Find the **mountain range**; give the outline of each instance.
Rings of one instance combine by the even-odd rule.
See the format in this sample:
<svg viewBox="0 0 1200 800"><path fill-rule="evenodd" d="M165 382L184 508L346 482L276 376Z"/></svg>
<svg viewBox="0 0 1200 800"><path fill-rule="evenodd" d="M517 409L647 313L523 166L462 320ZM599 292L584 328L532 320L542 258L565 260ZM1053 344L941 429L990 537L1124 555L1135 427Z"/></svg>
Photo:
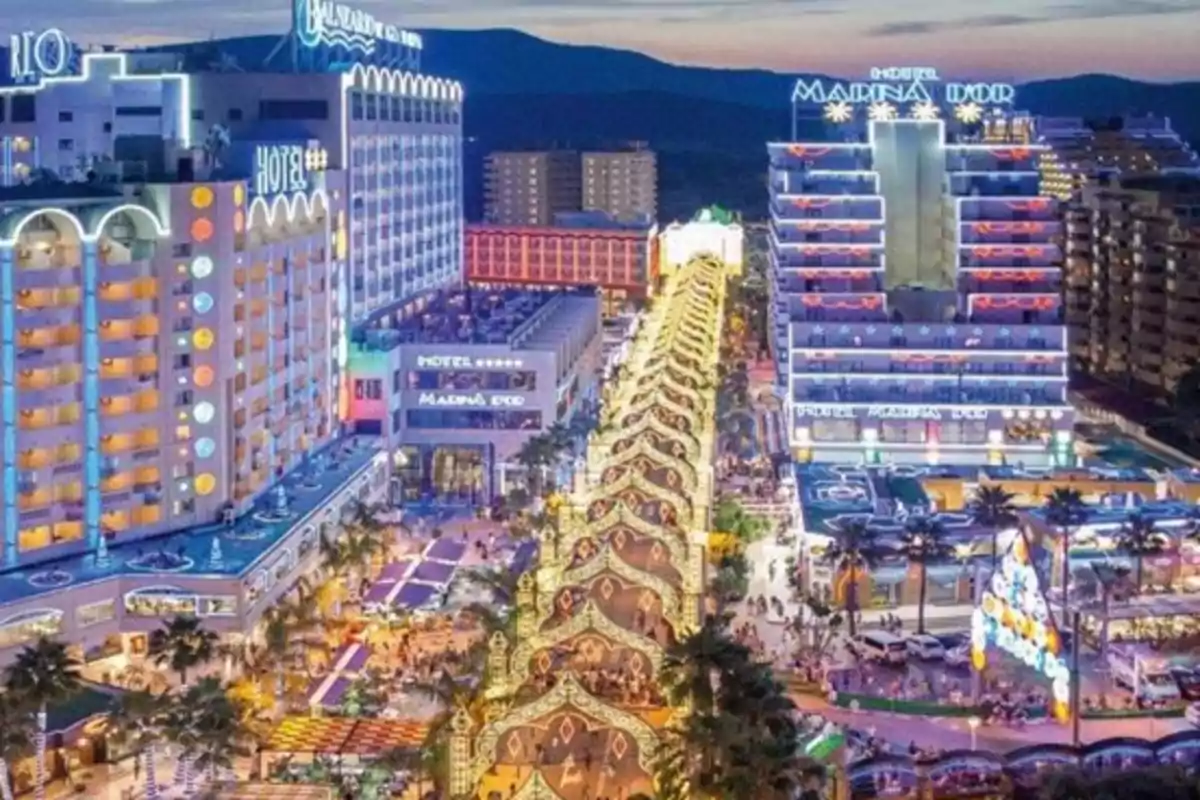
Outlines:
<svg viewBox="0 0 1200 800"><path fill-rule="evenodd" d="M765 211L765 142L789 136L789 99L796 78L820 76L672 65L636 52L603 47L556 44L516 30L426 30L421 71L461 81L466 89L465 134L467 138L468 216L481 213L481 157L492 149L560 146L582 148L616 146L629 141L646 142L660 153L660 203L662 218L686 217L699 205L715 202L759 218ZM1086 75L1028 83L1018 88L1018 106L1037 115L1102 117L1150 113L1171 118L1177 130L1194 143L1200 142L1200 82L1155 84L1106 75ZM249 69L261 63L280 40L274 36L257 36L158 48L220 54Z"/></svg>

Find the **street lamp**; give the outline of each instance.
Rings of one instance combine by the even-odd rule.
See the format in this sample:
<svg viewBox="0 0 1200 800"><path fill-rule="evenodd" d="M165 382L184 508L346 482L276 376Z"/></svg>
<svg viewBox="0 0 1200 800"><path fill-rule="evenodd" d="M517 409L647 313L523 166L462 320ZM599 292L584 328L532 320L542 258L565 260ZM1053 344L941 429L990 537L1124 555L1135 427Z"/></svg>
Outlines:
<svg viewBox="0 0 1200 800"><path fill-rule="evenodd" d="M970 716L967 721L970 731L970 749L974 752L977 748L977 730L981 723L980 717L974 716Z"/></svg>

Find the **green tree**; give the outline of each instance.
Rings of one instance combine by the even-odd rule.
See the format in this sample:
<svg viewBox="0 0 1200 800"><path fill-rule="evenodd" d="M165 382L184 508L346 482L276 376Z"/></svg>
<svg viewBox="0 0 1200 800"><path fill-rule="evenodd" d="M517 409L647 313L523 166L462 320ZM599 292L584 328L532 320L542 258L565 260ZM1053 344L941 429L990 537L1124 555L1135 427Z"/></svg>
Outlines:
<svg viewBox="0 0 1200 800"><path fill-rule="evenodd" d="M212 631L205 629L198 617L179 615L169 620L166 625L151 632L149 648L154 655L153 660L157 666L165 666L179 675L181 686L186 687L188 671L212 660L217 654L218 636Z"/></svg>
<svg viewBox="0 0 1200 800"><path fill-rule="evenodd" d="M145 797L155 797L157 784L155 748L163 733L169 701L164 696L145 691L130 691L119 696L116 706L109 712L108 721L114 743L131 751L135 760L143 760L145 769Z"/></svg>
<svg viewBox="0 0 1200 800"><path fill-rule="evenodd" d="M232 700L218 679L207 678L200 681L176 702L185 706L181 713L183 723L190 729L184 740L187 745L188 777L193 777L193 773L204 775L210 784L215 783L222 770L232 770L235 757L248 755L249 751L245 744L245 731L242 725L244 714L239 704Z"/></svg>
<svg viewBox="0 0 1200 800"><path fill-rule="evenodd" d="M821 560L847 576L846 592L843 607L847 611L849 635L853 638L857 631L857 616L860 610L858 584L863 572L876 566L890 551L881 541L879 532L867 524L864 520L855 518L839 523L834 532L834 539L822 555Z"/></svg>
<svg viewBox="0 0 1200 800"><path fill-rule="evenodd" d="M711 590L721 609L744 598L748 592L749 580L749 565L743 552L734 552L724 555L720 560L716 574L712 581Z"/></svg>
<svg viewBox="0 0 1200 800"><path fill-rule="evenodd" d="M0 799L5 800L13 800L13 790L9 767L27 755L33 746L33 725L28 712L17 704L16 699L6 694L0 694Z"/></svg>
<svg viewBox="0 0 1200 800"><path fill-rule="evenodd" d="M1109 632L1109 609L1113 592L1128 578L1129 568L1122 566L1115 566L1105 563L1092 561L1090 566L1098 582L1101 593L1101 628L1099 634L1098 663L1107 665L1107 659ZM1102 682L1103 687L1107 682Z"/></svg>
<svg viewBox="0 0 1200 800"><path fill-rule="evenodd" d="M67 700L79 692L81 685L79 676L80 662L68 654L66 646L60 642L42 637L33 645L24 647L5 671L5 689L12 701L25 708L36 709L35 768L35 797L39 800L45 799L45 757L47 725L47 706Z"/></svg>
<svg viewBox="0 0 1200 800"><path fill-rule="evenodd" d="M1139 594L1143 586L1143 566L1145 557L1161 554L1166 549L1165 535L1157 529L1155 522L1140 514L1135 513L1130 515L1120 529L1116 538L1118 547L1133 558L1135 563L1135 588Z"/></svg>
<svg viewBox="0 0 1200 800"><path fill-rule="evenodd" d="M1061 540L1062 563L1061 572L1062 610L1059 624L1065 628L1069 623L1069 593L1071 580L1070 554L1072 537L1076 529L1087 521L1086 507L1078 490L1060 487L1053 490L1046 502L1046 513L1047 521L1058 529Z"/></svg>
<svg viewBox="0 0 1200 800"><path fill-rule="evenodd" d="M758 541L766 534L769 527L768 521L763 517L746 512L741 503L734 499L724 498L718 504L713 516L713 530L731 534L744 544L748 544Z"/></svg>
<svg viewBox="0 0 1200 800"><path fill-rule="evenodd" d="M832 605L809 593L803 600L800 613L796 615L793 624L802 647L819 660L823 657L836 637L840 632L845 618Z"/></svg>
<svg viewBox="0 0 1200 800"><path fill-rule="evenodd" d="M1000 529L1015 524L1017 520L1017 511L1014 501L1016 497L1001 486L982 486L977 489L969 508L976 522L990 528L992 532L992 569L996 570L998 563L998 537Z"/></svg>
<svg viewBox="0 0 1200 800"><path fill-rule="evenodd" d="M945 562L953 555L954 549L947 536L945 528L935 519L924 516L917 516L909 519L901 536L901 551L910 563L917 564L919 572L918 633L925 634L925 611L927 592L927 574L929 565Z"/></svg>

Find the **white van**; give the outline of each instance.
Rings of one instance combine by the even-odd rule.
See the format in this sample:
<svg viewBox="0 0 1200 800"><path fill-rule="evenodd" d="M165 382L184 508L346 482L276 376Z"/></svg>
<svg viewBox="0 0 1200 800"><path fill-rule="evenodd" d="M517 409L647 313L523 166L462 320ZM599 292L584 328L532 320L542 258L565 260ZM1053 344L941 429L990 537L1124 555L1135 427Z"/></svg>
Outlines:
<svg viewBox="0 0 1200 800"><path fill-rule="evenodd" d="M946 654L946 648L940 640L929 634L912 634L906 640L906 644L909 655L922 660L942 660Z"/></svg>
<svg viewBox="0 0 1200 800"><path fill-rule="evenodd" d="M851 644L852 651L860 658L882 663L897 664L904 664L907 660L908 650L904 639L882 631L872 631L858 635Z"/></svg>
<svg viewBox="0 0 1200 800"><path fill-rule="evenodd" d="M1114 683L1133 692L1136 697L1153 702L1170 702L1180 700L1181 694L1177 683L1170 671L1168 663L1160 658L1144 652L1137 646L1115 644L1110 646L1106 658Z"/></svg>

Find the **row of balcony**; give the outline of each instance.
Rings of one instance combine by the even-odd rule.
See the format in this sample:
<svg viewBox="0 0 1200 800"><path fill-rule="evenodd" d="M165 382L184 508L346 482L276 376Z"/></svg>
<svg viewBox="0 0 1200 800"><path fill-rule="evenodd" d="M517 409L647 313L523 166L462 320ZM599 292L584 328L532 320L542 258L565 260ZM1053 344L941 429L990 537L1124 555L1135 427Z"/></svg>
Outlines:
<svg viewBox="0 0 1200 800"><path fill-rule="evenodd" d="M916 379L906 376L903 381L873 387L852 385L834 386L802 381L795 382L791 398L798 402L909 404L959 404L1033 406L1061 405L1066 402L1066 386L1054 388L1023 384L1017 386L961 385L915 386L908 382Z"/></svg>

